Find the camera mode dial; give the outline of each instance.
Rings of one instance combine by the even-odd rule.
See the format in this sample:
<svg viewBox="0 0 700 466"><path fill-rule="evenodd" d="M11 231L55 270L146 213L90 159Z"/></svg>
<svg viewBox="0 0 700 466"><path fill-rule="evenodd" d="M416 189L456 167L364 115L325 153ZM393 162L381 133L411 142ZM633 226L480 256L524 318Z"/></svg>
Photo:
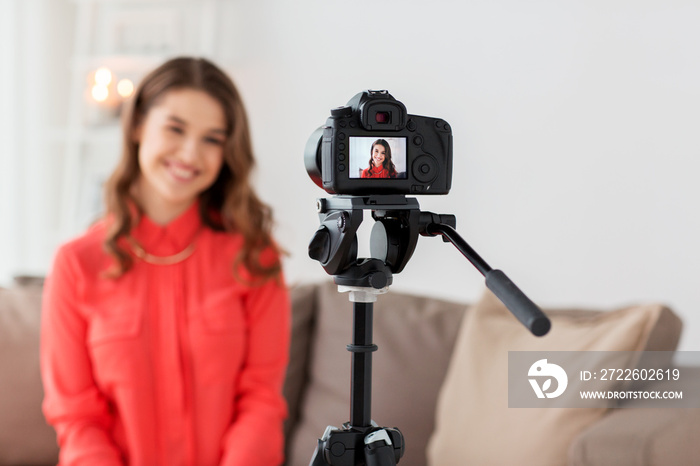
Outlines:
<svg viewBox="0 0 700 466"><path fill-rule="evenodd" d="M344 118L351 117L352 115L352 108L348 106L340 106L342 107L338 107L331 110L331 117L334 118Z"/></svg>

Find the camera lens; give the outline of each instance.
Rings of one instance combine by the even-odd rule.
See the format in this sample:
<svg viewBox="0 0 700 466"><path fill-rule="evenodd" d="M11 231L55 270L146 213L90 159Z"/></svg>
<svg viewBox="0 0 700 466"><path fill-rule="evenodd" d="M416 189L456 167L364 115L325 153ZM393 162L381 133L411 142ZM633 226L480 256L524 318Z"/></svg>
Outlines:
<svg viewBox="0 0 700 466"><path fill-rule="evenodd" d="M389 112L377 112L375 116L375 119L377 123L389 123L391 119L390 116L391 116Z"/></svg>
<svg viewBox="0 0 700 466"><path fill-rule="evenodd" d="M322 126L312 133L308 140L305 148L304 161L307 172L316 185L323 188L322 178L321 155L321 145L325 127Z"/></svg>

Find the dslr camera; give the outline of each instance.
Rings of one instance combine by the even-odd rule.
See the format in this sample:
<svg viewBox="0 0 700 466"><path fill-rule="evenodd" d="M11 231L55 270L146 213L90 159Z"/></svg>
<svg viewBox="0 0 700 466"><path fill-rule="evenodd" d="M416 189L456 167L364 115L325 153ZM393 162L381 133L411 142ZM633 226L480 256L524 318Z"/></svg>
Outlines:
<svg viewBox="0 0 700 466"><path fill-rule="evenodd" d="M316 184L330 194L355 195L359 196L383 194L448 194L451 186L452 170L452 132L449 124L441 119L407 114L406 107L385 90L366 90L356 95L344 106L333 109L325 125L317 129L308 140L305 151L305 163L308 174Z"/></svg>

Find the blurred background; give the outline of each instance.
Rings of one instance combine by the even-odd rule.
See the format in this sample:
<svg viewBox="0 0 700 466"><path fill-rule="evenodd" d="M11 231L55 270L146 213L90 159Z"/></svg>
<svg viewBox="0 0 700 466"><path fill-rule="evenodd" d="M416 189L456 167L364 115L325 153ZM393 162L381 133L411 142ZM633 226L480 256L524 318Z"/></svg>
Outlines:
<svg viewBox="0 0 700 466"><path fill-rule="evenodd" d="M1 0L0 9L0 284L7 284L15 274L46 275L56 245L81 232L101 211L101 186L120 153L119 108L141 76L166 59L178 55L199 55L213 59L230 73L246 101L258 160L257 185L262 198L275 208L277 238L290 254L285 263L290 284L328 279L319 264L307 258L307 243L319 224L314 201L326 194L311 182L304 169L303 152L308 136L339 106L363 89L387 89L414 114L445 118L454 129L454 187L448 196L420 197L422 209L457 215L459 233L494 267L502 269L541 306L574 306L610 309L632 303L658 301L671 306L685 322L682 350L700 350L700 137L700 4L689 0L610 1L431 0L279 1L269 0ZM421 238L407 270L394 277L393 289L463 301L475 301L483 291L483 278L453 247L436 238Z"/></svg>

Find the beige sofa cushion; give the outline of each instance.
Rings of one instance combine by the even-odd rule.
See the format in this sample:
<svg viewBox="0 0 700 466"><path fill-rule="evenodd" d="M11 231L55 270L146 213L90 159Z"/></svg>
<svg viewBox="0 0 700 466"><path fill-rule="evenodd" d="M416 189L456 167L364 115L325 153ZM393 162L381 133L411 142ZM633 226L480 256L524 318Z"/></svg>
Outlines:
<svg viewBox="0 0 700 466"><path fill-rule="evenodd" d="M569 466L595 466L603 464L609 464L617 466L696 466L700 464L700 449L697 444L700 437L700 411L696 409L685 410L636 408L617 410L593 425L576 439L569 453Z"/></svg>
<svg viewBox="0 0 700 466"><path fill-rule="evenodd" d="M53 429L46 424L41 409L43 394L39 368L39 327L42 288L40 281L30 282L25 286L18 286L11 289L0 289L0 375L0 455L0 465L35 464L56 464L58 457L58 450Z"/></svg>
<svg viewBox="0 0 700 466"><path fill-rule="evenodd" d="M466 306L461 304L392 292L380 296L374 307L374 341L380 349L373 354L373 391L372 418L381 426L398 427L406 437L407 451L399 464L403 466L426 465L425 448L434 424L435 402L447 367L459 326ZM346 349L352 338L352 306L346 293L340 294L331 282L319 288L317 306L318 312L309 370L310 379L303 401L300 420L290 445L290 454L287 464L291 466L307 466L318 440L328 425L339 426L349 420L350 404L350 354Z"/></svg>
<svg viewBox="0 0 700 466"><path fill-rule="evenodd" d="M697 444L700 437L700 400L693 396L700 385L700 367L677 366L682 374L681 385L674 381L655 382L653 390L674 391L681 390L689 399L685 401L686 409L650 408L644 406L644 401L629 401L626 409L618 409L590 427L577 437L569 450L569 466L595 466L603 464L613 464L617 466L700 466L700 449Z"/></svg>
<svg viewBox="0 0 700 466"><path fill-rule="evenodd" d="M650 348L670 351L676 348L680 333L680 321L671 311L660 305L635 306L610 312L595 313L577 312L548 312L552 322L552 329L548 335L538 338L531 335L509 312L494 295L488 291L463 322L450 366L438 403L436 429L429 446L429 464L438 466L535 464L541 466L566 464L568 447L579 433L603 415L605 409L545 408L508 408L508 351L639 351Z"/></svg>

